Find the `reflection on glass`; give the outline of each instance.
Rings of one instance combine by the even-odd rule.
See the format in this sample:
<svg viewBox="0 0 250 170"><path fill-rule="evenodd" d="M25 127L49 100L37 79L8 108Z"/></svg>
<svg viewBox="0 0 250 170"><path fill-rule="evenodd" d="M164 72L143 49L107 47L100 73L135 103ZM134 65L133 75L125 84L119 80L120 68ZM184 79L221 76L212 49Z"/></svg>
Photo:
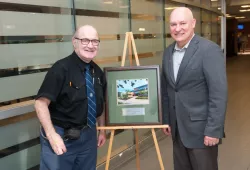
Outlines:
<svg viewBox="0 0 250 170"><path fill-rule="evenodd" d="M190 6L187 7L190 8L192 10L194 18L196 19L195 34L200 35L201 35L201 16L200 18L201 14L200 9L201 8Z"/></svg>
<svg viewBox="0 0 250 170"><path fill-rule="evenodd" d="M218 1L211 1L211 8L215 10L218 10L218 12L221 12L221 0L216 0Z"/></svg>
<svg viewBox="0 0 250 170"><path fill-rule="evenodd" d="M202 10L201 16L202 20L201 23L202 23L201 27L202 25L202 32L201 34L204 38L211 39L211 12L206 10Z"/></svg>
<svg viewBox="0 0 250 170"><path fill-rule="evenodd" d="M30 2L33 4L29 4L22 2L18 3L14 0L10 0L7 2L0 2L0 28L1 26L0 47L1 54L0 63L0 78L4 78L8 77L14 81L18 81L25 73L27 76L34 77L37 73L44 72L57 60L66 56L72 52L72 45L67 43L71 41L71 37L74 31L73 20L73 16L71 13L71 0L65 0L60 3L56 3L55 1L50 1L49 3L37 2ZM8 102L10 95L14 96L16 99L27 97L31 95L29 90L40 87L34 87L34 79L30 78L26 83L21 85L25 88L21 90L21 86L17 86L17 88L13 89L12 94L7 93L6 87L1 88L0 91L3 97L3 101Z"/></svg>
<svg viewBox="0 0 250 170"><path fill-rule="evenodd" d="M133 0L135 1L131 1L131 12L132 18L131 23L132 29L131 31L135 34L143 35L141 36L145 38L143 39L136 39L135 41L137 49L137 52L143 54L149 54L144 56L146 57L140 59L140 63L141 62L145 65L153 64L157 64L159 63L161 59L160 58L162 57L160 52L162 52L164 48L163 45L164 44L163 37L163 16L162 11L163 7L162 0L158 1L138 0ZM153 36L150 37L144 36L148 34Z"/></svg>
<svg viewBox="0 0 250 170"><path fill-rule="evenodd" d="M211 34L211 40L218 44L219 46L220 44L220 33L219 28L220 30L219 23L220 18L218 14L214 13L212 13L212 26L211 30L212 28L211 32L212 36Z"/></svg>
<svg viewBox="0 0 250 170"><path fill-rule="evenodd" d="M211 1L209 0L200 0L201 5L205 6L210 8L211 6Z"/></svg>

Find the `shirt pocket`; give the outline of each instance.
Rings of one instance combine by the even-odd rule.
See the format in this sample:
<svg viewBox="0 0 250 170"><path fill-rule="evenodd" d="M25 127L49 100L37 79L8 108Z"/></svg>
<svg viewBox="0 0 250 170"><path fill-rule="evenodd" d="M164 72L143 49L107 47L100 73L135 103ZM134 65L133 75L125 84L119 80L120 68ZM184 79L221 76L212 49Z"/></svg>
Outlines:
<svg viewBox="0 0 250 170"><path fill-rule="evenodd" d="M71 102L75 102L85 100L87 98L86 89L86 83L84 82L74 81L70 81L69 84L66 89L66 95L69 101Z"/></svg>

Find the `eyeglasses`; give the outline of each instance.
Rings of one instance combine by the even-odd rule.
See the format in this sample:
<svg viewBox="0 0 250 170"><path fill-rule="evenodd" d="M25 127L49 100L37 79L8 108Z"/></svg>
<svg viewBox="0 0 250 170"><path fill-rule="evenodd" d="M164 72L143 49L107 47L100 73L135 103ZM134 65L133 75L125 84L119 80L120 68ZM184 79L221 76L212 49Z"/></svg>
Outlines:
<svg viewBox="0 0 250 170"><path fill-rule="evenodd" d="M98 46L100 42L100 40L96 39L92 39L92 40L85 38L79 39L81 38L74 37L75 39L80 40L82 45L87 45L91 42L93 46Z"/></svg>

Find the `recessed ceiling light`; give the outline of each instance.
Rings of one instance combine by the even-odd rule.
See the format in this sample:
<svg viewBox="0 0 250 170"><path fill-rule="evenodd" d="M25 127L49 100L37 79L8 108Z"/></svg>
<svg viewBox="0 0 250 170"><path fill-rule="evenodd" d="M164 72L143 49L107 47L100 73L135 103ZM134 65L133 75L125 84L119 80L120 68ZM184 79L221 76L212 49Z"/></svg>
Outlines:
<svg viewBox="0 0 250 170"><path fill-rule="evenodd" d="M145 31L145 28L139 28L139 31Z"/></svg>
<svg viewBox="0 0 250 170"><path fill-rule="evenodd" d="M250 10L250 9L246 9L242 10L238 10L241 12L249 12Z"/></svg>
<svg viewBox="0 0 250 170"><path fill-rule="evenodd" d="M104 2L102 3L107 4L113 4L112 0L104 0Z"/></svg>
<svg viewBox="0 0 250 170"><path fill-rule="evenodd" d="M240 7L245 8L246 8L250 7L250 5L243 5Z"/></svg>
<svg viewBox="0 0 250 170"><path fill-rule="evenodd" d="M172 10L178 7L167 7L164 9L168 10Z"/></svg>
<svg viewBox="0 0 250 170"><path fill-rule="evenodd" d="M127 5L124 5L120 6L120 8L128 8L128 6Z"/></svg>
<svg viewBox="0 0 250 170"><path fill-rule="evenodd" d="M238 17L234 17L237 19L244 19L245 17L246 16L242 16Z"/></svg>
<svg viewBox="0 0 250 170"><path fill-rule="evenodd" d="M219 0L210 0L213 2L217 1Z"/></svg>

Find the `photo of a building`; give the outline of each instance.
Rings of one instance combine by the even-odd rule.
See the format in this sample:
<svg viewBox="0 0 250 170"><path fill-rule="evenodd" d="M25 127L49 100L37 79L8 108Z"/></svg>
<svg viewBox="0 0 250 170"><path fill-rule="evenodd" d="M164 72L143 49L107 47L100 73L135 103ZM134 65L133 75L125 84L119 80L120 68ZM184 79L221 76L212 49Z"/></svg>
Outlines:
<svg viewBox="0 0 250 170"><path fill-rule="evenodd" d="M132 105L145 104L149 104L149 93L148 83L148 79L129 79L127 80L117 80L116 85L117 83L117 105Z"/></svg>

